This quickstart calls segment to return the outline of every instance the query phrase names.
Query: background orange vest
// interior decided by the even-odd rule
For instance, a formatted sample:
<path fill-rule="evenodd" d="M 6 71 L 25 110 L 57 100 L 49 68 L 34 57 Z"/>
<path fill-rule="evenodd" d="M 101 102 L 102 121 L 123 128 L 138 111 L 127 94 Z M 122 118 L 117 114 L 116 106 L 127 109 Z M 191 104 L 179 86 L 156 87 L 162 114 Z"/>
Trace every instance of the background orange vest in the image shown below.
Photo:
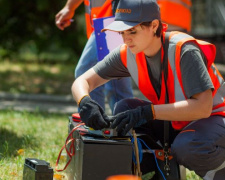
<path fill-rule="evenodd" d="M 93 31 L 93 19 L 96 18 L 100 18 L 113 16 L 112 5 L 112 0 L 84 0 L 85 9 L 86 27 L 86 31 L 88 39 Z"/>
<path fill-rule="evenodd" d="M 190 31 L 191 29 L 191 4 L 192 6 L 191 0 L 157 0 L 158 3 L 160 7 L 161 17 L 162 22 L 169 24 L 169 28 L 172 26 L 177 27 L 180 29 L 172 29 L 175 30 L 181 30 Z M 85 7 L 86 29 L 88 39 L 93 31 L 93 18 L 97 18 L 108 17 L 113 16 L 112 7 L 112 1 L 114 0 L 84 0 Z"/>
<path fill-rule="evenodd" d="M 169 29 L 171 26 L 175 26 L 182 29 L 187 31 L 188 33 L 191 29 L 191 7 L 192 5 L 191 0 L 157 0 L 157 2 L 159 5 L 161 14 L 161 18 L 162 22 L 169 24 Z M 172 30 L 180 30 L 175 28 L 175 29 Z"/>

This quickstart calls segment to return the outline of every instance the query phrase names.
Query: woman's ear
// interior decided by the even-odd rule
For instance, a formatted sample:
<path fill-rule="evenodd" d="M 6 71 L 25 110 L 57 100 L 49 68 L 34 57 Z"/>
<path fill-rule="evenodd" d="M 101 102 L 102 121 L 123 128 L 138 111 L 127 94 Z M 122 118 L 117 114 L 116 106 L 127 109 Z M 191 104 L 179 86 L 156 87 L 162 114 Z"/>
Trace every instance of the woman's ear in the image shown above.
<path fill-rule="evenodd" d="M 159 20 L 156 19 L 152 21 L 152 27 L 154 32 L 156 32 L 159 26 Z"/>

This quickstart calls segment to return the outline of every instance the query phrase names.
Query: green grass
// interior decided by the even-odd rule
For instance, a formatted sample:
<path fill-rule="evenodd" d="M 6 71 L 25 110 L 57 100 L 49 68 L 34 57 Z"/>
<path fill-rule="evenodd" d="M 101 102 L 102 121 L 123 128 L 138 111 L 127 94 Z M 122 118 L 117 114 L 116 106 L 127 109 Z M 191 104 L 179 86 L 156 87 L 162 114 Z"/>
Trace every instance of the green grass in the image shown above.
<path fill-rule="evenodd" d="M 34 94 L 38 93 L 45 94 L 59 94 L 57 95 L 71 94 L 71 86 L 74 80 L 74 74 L 75 64 L 65 64 L 61 63 L 55 64 L 49 64 L 27 63 L 21 63 L 17 62 L 15 63 L 8 61 L 0 61 L 0 92 L 17 93 L 27 93 Z"/>
<path fill-rule="evenodd" d="M 189 171 L 187 168 L 186 171 L 187 177 L 186 175 L 187 180 L 202 180 L 202 178 L 201 178 L 194 173 L 193 171 Z"/>
<path fill-rule="evenodd" d="M 67 115 L 45 114 L 37 112 L 37 113 L 20 112 L 10 111 L 0 111 L 0 176 L 0 180 L 21 180 L 23 173 L 23 166 L 26 158 L 35 158 L 44 160 L 50 163 L 52 168 L 54 168 L 60 150 L 64 142 L 68 132 L 67 126 L 68 124 Z M 23 149 L 25 153 L 19 154 L 18 150 L 23 151 Z M 63 166 L 63 162 L 59 165 Z"/>
<path fill-rule="evenodd" d="M 0 176 L 0 180 L 21 180 L 23 175 L 23 170 L 24 166 L 25 158 L 35 158 L 44 160 L 50 163 L 51 166 L 54 170 L 55 165 L 59 152 L 61 148 L 64 143 L 68 133 L 68 115 L 53 114 L 49 114 L 38 112 L 31 113 L 29 112 L 20 112 L 5 110 L 0 112 Z M 194 172 L 187 171 L 187 180 L 200 180 L 199 176 L 196 176 Z M 65 161 L 61 161 L 59 168 L 61 169 L 65 166 Z M 55 171 L 55 173 L 65 176 L 64 172 L 59 173 Z M 19 154 L 19 151 L 24 151 L 24 153 Z"/>

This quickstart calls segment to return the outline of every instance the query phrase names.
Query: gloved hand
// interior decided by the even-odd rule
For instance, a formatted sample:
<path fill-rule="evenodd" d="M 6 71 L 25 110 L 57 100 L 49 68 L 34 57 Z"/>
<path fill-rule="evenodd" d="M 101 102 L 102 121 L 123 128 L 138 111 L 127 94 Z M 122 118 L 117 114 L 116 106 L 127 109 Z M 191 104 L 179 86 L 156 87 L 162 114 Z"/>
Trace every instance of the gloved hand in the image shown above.
<path fill-rule="evenodd" d="M 91 127 L 96 130 L 99 130 L 104 128 L 108 128 L 110 125 L 109 118 L 105 113 L 99 104 L 93 100 L 88 96 L 85 96 L 81 101 L 79 104 L 80 111 L 79 115 L 80 114 L 81 119 L 87 126 Z"/>
<path fill-rule="evenodd" d="M 124 136 L 128 133 L 131 128 L 141 126 L 141 125 L 146 123 L 151 120 L 154 120 L 154 113 L 153 104 L 149 104 L 151 105 L 141 106 L 140 106 L 134 109 L 128 110 L 124 112 L 119 113 L 114 116 L 113 115 L 110 119 L 111 123 L 112 121 L 111 128 L 117 128 L 117 131 L 119 135 Z"/>

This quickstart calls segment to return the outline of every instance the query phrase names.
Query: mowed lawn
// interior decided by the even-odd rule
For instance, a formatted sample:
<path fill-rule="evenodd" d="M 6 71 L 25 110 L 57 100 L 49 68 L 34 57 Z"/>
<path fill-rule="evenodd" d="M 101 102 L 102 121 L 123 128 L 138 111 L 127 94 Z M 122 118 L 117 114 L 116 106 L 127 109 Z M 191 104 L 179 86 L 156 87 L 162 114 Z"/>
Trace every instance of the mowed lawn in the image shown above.
<path fill-rule="evenodd" d="M 50 114 L 38 112 L 31 113 L 29 112 L 18 112 L 9 110 L 0 111 L 0 176 L 0 180 L 21 180 L 23 176 L 23 170 L 24 166 L 25 158 L 35 158 L 47 161 L 53 169 L 55 168 L 57 158 L 62 147 L 64 143 L 68 133 L 68 115 L 56 114 Z M 196 180 L 201 179 L 194 173 L 187 170 L 187 180 Z M 66 162 L 65 158 L 61 158 L 59 169 L 63 168 Z M 66 175 L 64 172 L 58 173 L 54 169 L 54 173 L 66 179 Z M 65 151 L 62 152 L 65 154 Z"/>
<path fill-rule="evenodd" d="M 5 61 L 0 61 L 0 92 L 15 93 L 41 94 L 45 94 L 64 95 L 71 94 L 71 86 L 74 80 L 74 74 L 75 64 L 70 64 L 62 63 L 52 64 L 42 63 L 44 64 L 36 63 L 25 63 Z"/>
<path fill-rule="evenodd" d="M 25 112 L 18 112 L 7 110 L 3 111 L 0 111 L 0 180 L 22 180 L 25 158 L 35 158 L 39 159 L 44 160 L 50 163 L 51 167 L 54 169 L 57 158 L 61 148 L 63 145 L 67 136 L 68 130 L 68 115 L 45 114 L 37 112 L 33 113 Z M 63 162 L 62 160 L 60 165 L 63 166 Z"/>

